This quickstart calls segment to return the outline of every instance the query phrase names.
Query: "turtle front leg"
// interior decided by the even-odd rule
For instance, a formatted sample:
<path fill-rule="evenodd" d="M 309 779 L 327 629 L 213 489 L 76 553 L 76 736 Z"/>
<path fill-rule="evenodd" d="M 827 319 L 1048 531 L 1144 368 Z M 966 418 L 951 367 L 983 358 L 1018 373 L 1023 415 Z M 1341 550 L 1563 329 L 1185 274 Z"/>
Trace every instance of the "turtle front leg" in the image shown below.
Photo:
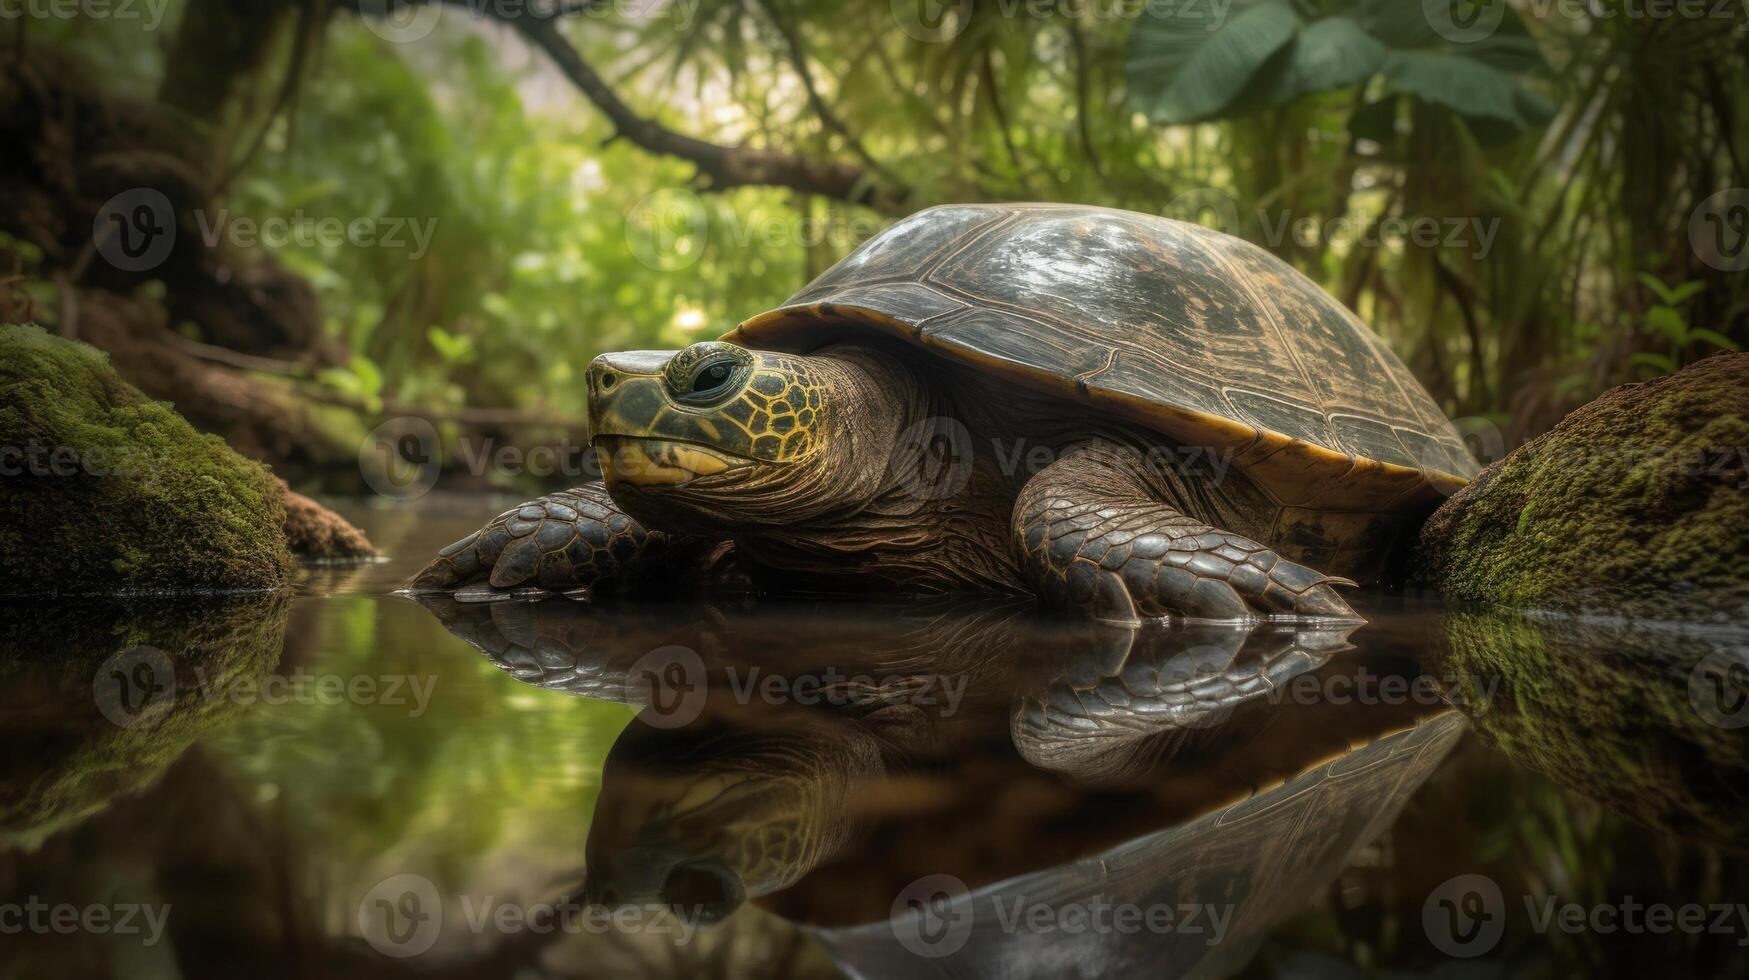
<path fill-rule="evenodd" d="M 1332 586 L 1355 584 L 1288 561 L 1263 544 L 1216 527 L 1185 512 L 1187 504 L 1170 500 L 1139 471 L 1135 457 L 1110 442 L 1094 441 L 1075 448 L 1028 480 L 1016 500 L 1012 529 L 1020 565 L 1045 604 L 1113 621 L 1130 622 L 1172 614 L 1200 620 L 1243 621 L 1270 615 L 1359 619 Z"/>
<path fill-rule="evenodd" d="M 702 536 L 677 535 L 647 528 L 619 508 L 599 481 L 531 500 L 498 516 L 478 531 L 446 547 L 410 584 L 415 593 L 452 593 L 461 601 L 482 601 L 557 593 L 578 596 L 606 591 L 629 591 L 645 586 L 669 586 L 701 578 L 729 546 Z"/>

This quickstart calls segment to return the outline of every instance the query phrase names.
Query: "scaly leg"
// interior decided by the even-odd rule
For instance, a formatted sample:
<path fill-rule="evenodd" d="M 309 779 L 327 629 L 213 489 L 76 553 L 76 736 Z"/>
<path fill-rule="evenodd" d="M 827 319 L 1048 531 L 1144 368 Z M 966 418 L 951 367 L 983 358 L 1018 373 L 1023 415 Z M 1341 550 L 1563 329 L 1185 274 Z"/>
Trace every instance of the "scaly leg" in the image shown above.
<path fill-rule="evenodd" d="M 1272 614 L 1359 619 L 1331 586 L 1355 584 L 1288 561 L 1263 544 L 1204 522 L 1166 500 L 1116 444 L 1096 440 L 1073 449 L 1035 475 L 1019 493 L 1013 517 L 1013 536 L 1023 570 L 1046 604 L 1116 621 L 1135 621 L 1174 613 L 1200 620 L 1242 621 Z"/>
<path fill-rule="evenodd" d="M 701 537 L 674 535 L 647 528 L 620 510 L 599 481 L 532 500 L 498 516 L 480 530 L 442 549 L 437 558 L 415 577 L 411 587 L 414 592 L 451 592 L 462 601 L 481 601 L 554 592 L 575 595 L 635 588 L 647 584 L 669 584 L 701 576 L 725 546 Z"/>

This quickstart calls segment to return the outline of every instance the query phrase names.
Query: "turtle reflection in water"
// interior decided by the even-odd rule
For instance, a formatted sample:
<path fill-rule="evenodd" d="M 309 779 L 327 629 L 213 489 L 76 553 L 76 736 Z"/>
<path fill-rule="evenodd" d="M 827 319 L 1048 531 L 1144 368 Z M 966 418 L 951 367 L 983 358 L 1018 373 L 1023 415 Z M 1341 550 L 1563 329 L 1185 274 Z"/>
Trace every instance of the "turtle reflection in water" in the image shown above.
<path fill-rule="evenodd" d="M 587 371 L 590 429 L 605 480 L 526 503 L 441 551 L 413 587 L 467 599 L 671 586 L 731 555 L 760 582 L 781 590 L 1023 593 L 1085 616 L 1127 622 L 1173 614 L 1195 619 L 1354 618 L 1333 585 L 1379 580 L 1406 530 L 1476 470 L 1455 429 L 1399 359 L 1351 313 L 1282 261 L 1247 242 L 1193 225 L 1130 212 L 1062 205 L 990 205 L 929 208 L 875 237 L 780 307 L 683 351 L 604 354 Z"/>
<path fill-rule="evenodd" d="M 1435 709 L 1422 705 L 1347 707 L 1273 703 L 1271 695 L 1291 677 L 1349 668 L 1345 629 L 1128 627 L 1040 618 L 1024 605 L 949 607 L 893 627 L 901 613 L 879 605 L 848 611 L 778 603 L 681 617 L 662 607 L 578 607 L 568 603 L 472 604 L 443 601 L 429 603 L 448 626 L 518 677 L 541 686 L 641 703 L 649 687 L 632 675 L 651 649 L 701 650 L 698 694 L 681 717 L 647 706 L 610 751 L 588 842 L 585 894 L 606 905 L 667 903 L 719 919 L 748 898 L 793 920 L 828 928 L 885 918 L 888 904 L 911 879 L 946 872 L 973 888 L 1075 862 L 1291 780 L 1322 764 L 1333 773 L 1350 749 L 1411 728 Z M 1424 772 L 1412 780 L 1345 790 L 1327 801 L 1344 834 L 1309 848 L 1305 873 L 1332 874 L 1364 839 L 1354 821 L 1376 829 Z M 773 704 L 747 694 L 753 667 L 802 689 L 801 678 L 849 678 L 819 705 Z M 1252 842 L 1215 851 L 1234 859 L 1259 850 Z M 1172 877 L 1168 862 L 1149 865 L 1148 875 Z M 1300 897 L 1319 881 L 1290 885 Z"/>

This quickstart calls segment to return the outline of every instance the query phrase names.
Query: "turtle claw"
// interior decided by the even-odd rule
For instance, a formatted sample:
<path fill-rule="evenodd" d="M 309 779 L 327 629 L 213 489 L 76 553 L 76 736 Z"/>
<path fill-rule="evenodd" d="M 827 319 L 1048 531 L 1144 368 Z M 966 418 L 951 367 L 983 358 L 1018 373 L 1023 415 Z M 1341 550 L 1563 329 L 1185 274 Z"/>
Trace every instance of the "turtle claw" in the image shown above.
<path fill-rule="evenodd" d="M 533 601 L 554 595 L 551 591 L 537 586 L 524 586 L 506 589 L 495 588 L 488 583 L 476 582 L 454 590 L 453 595 L 458 602 L 471 603 L 487 603 L 513 601 Z"/>
<path fill-rule="evenodd" d="M 1277 618 L 1361 621 L 1333 586 L 1355 584 L 1286 560 L 1265 544 L 1195 519 L 1138 488 L 1133 494 L 1113 489 L 1104 498 L 1086 493 L 1088 476 L 1105 476 L 1116 488 L 1132 477 L 1098 445 L 1072 452 L 1044 469 L 1026 485 L 1017 501 L 1013 533 L 1021 564 L 1047 603 L 1076 610 L 1097 619 L 1122 623 L 1174 615 L 1198 622 L 1241 623 Z"/>
<path fill-rule="evenodd" d="M 648 529 L 619 509 L 602 484 L 594 483 L 540 497 L 499 514 L 482 528 L 441 549 L 431 563 L 414 578 L 408 590 L 414 593 L 452 593 L 459 602 L 475 603 L 528 600 L 560 595 L 576 601 L 589 601 L 596 593 L 637 586 L 647 580 L 671 581 L 695 570 L 709 543 L 703 539 L 679 538 Z"/>

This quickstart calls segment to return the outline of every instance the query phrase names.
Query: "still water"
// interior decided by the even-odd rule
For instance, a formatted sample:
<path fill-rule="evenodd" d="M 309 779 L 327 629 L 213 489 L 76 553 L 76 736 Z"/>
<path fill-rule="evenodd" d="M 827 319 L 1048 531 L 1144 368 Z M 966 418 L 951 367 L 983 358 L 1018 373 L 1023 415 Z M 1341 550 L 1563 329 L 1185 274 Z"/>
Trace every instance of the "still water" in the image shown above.
<path fill-rule="evenodd" d="M 493 504 L 432 498 L 414 507 L 342 507 L 391 558 L 382 564 L 310 570 L 295 595 L 177 603 L 58 602 L 0 606 L 0 976 L 1110 976 L 1617 975 L 1742 976 L 1748 966 L 1749 636 L 1718 630 L 1455 611 L 1412 596 L 1360 595 L 1360 629 L 1119 628 L 1055 620 L 1015 604 L 845 602 L 736 596 L 686 603 L 419 604 L 393 592 L 436 549 L 475 528 Z"/>

